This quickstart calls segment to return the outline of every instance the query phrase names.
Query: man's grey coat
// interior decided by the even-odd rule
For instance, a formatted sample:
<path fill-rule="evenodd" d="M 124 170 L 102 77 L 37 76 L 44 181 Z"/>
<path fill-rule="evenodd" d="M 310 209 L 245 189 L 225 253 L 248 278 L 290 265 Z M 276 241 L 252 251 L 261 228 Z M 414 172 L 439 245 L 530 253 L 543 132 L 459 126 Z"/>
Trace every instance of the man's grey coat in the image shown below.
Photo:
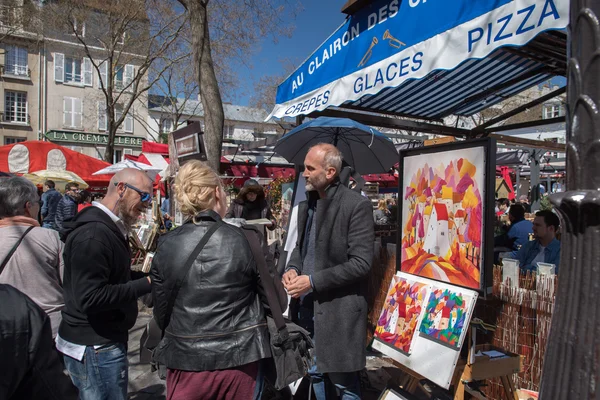
<path fill-rule="evenodd" d="M 326 198 L 317 200 L 316 217 L 317 224 L 314 274 L 312 276 L 314 304 L 315 347 L 318 371 L 322 373 L 335 372 L 350 372 L 362 370 L 366 363 L 366 341 L 367 319 L 366 283 L 373 257 L 374 228 L 372 215 L 373 209 L 369 200 L 342 185 L 336 180 L 326 191 Z M 302 273 L 302 248 L 308 213 L 308 201 L 299 203 L 298 222 L 298 241 L 287 267 L 294 267 Z M 308 199 L 319 197 L 318 192 L 308 192 Z"/>

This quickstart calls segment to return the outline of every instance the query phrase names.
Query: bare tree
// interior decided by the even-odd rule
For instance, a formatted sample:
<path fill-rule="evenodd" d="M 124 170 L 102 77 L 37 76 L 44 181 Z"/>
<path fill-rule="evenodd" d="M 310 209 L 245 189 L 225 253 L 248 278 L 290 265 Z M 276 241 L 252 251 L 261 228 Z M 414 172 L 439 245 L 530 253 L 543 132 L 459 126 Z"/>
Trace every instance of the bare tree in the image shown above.
<path fill-rule="evenodd" d="M 283 22 L 281 16 L 290 1 L 264 0 L 249 0 L 242 2 L 234 2 L 227 0 L 178 0 L 188 12 L 191 30 L 193 58 L 200 90 L 200 95 L 204 111 L 205 137 L 209 166 L 219 170 L 224 120 L 223 106 L 212 51 L 214 47 L 216 60 L 247 60 L 250 53 L 255 49 L 259 40 L 270 35 L 274 40 L 283 35 L 289 34 L 291 28 Z M 217 62 L 217 65 L 226 66 L 224 62 Z"/>
<path fill-rule="evenodd" d="M 250 104 L 254 107 L 263 109 L 270 112 L 274 107 L 276 103 L 277 88 L 295 69 L 299 64 L 298 60 L 282 59 L 278 61 L 282 66 L 282 72 L 270 75 L 263 75 L 254 86 L 254 92 L 250 99 Z"/>
<path fill-rule="evenodd" d="M 36 6 L 29 0 L 0 0 L 0 43 L 4 43 L 9 37 L 26 33 L 35 21 L 38 14 Z M 0 54 L 4 54 L 4 49 L 0 47 Z"/>
<path fill-rule="evenodd" d="M 163 68 L 150 71 L 154 63 L 165 56 L 175 44 L 186 23 L 186 16 L 183 10 L 177 11 L 172 2 L 157 0 L 112 0 L 108 2 L 101 0 L 64 0 L 44 5 L 45 17 L 45 36 L 55 35 L 65 31 L 79 44 L 84 57 L 99 76 L 98 84 L 103 96 L 106 113 L 106 130 L 108 137 L 105 159 L 112 163 L 114 148 L 114 142 L 117 131 L 129 117 L 135 103 L 146 101 L 145 97 L 150 88 L 161 78 L 168 65 L 163 64 Z"/>
<path fill-rule="evenodd" d="M 189 53 L 189 47 L 183 47 L 182 49 L 156 61 L 151 70 L 152 76 L 162 70 L 162 76 L 154 85 L 148 101 L 149 108 L 157 108 L 161 110 L 156 126 L 140 118 L 139 123 L 143 125 L 156 142 L 167 143 L 169 131 L 177 129 L 183 125 L 189 117 L 194 115 L 201 110 L 200 104 L 197 100 L 199 92 L 197 79 L 193 66 L 191 53 Z"/>

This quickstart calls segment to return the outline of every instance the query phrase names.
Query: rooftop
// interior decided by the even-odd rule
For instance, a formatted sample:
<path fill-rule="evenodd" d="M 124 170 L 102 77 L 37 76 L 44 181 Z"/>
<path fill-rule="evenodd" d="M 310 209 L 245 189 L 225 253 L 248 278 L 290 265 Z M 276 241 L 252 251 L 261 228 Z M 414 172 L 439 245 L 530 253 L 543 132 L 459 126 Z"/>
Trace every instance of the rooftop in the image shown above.
<path fill-rule="evenodd" d="M 262 109 L 225 103 L 223 105 L 225 120 L 238 121 L 277 125 L 273 122 L 264 122 L 269 113 Z M 182 114 L 187 116 L 204 117 L 204 112 L 203 107 L 200 101 L 194 100 L 176 99 L 177 103 L 173 106 Z M 162 98 L 162 105 L 159 97 L 150 98 L 149 105 L 149 112 L 153 112 L 164 113 L 168 112 L 170 106 L 168 98 Z"/>

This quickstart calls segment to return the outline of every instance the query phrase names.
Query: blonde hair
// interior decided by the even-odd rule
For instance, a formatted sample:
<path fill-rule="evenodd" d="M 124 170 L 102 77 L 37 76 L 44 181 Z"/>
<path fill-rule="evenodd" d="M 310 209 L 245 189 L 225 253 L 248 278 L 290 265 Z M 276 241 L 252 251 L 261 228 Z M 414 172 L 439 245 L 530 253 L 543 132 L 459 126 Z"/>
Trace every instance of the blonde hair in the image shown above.
<path fill-rule="evenodd" d="M 216 205 L 215 189 L 223 187 L 222 181 L 214 170 L 206 164 L 197 160 L 190 160 L 179 171 L 176 177 L 174 187 L 175 197 L 181 209 L 182 214 L 188 217 L 192 217 L 202 211 L 211 209 Z"/>
<path fill-rule="evenodd" d="M 378 209 L 383 211 L 387 210 L 387 203 L 385 199 L 380 199 L 378 202 Z"/>

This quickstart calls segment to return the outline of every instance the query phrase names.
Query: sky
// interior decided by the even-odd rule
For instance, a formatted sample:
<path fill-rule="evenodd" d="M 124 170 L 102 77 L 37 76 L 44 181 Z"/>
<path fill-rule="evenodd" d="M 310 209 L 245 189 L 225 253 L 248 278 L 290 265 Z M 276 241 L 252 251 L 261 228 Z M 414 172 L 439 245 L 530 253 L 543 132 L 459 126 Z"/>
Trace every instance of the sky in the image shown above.
<path fill-rule="evenodd" d="M 279 60 L 289 60 L 294 61 L 294 65 L 298 66 L 345 21 L 345 14 L 341 13 L 341 8 L 347 2 L 343 0 L 302 0 L 303 10 L 297 15 L 295 19 L 290 17 L 284 18 L 288 23 L 295 26 L 295 30 L 290 38 L 282 38 L 275 45 L 271 39 L 263 40 L 259 51 L 251 58 L 252 69 L 243 67 L 238 70 L 238 76 L 243 83 L 243 87 L 235 98 L 235 102 L 241 105 L 247 105 L 252 93 L 254 82 L 264 75 L 271 75 L 285 71 Z"/>

